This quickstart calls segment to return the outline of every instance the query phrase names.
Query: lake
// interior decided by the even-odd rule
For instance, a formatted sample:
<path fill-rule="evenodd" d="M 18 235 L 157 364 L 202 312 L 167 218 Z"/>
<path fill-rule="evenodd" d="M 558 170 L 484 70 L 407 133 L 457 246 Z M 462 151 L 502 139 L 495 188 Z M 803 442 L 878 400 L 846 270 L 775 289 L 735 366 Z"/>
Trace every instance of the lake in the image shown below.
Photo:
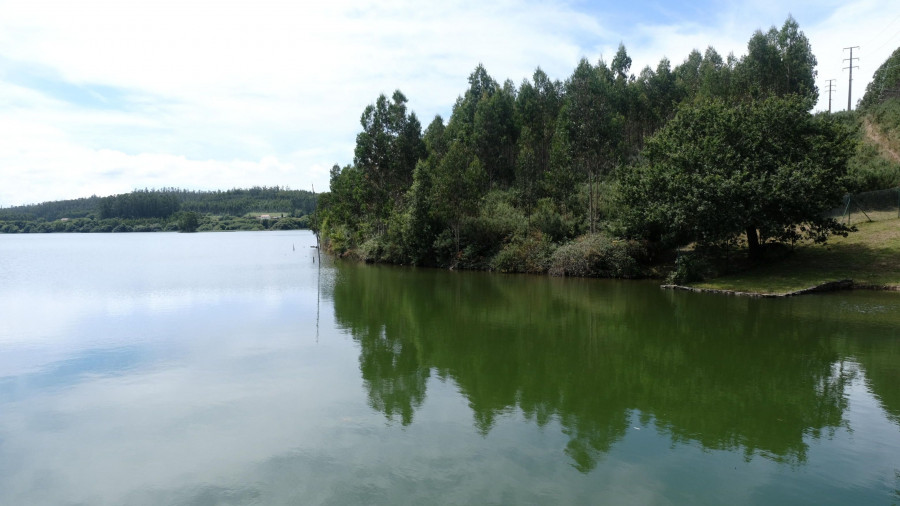
<path fill-rule="evenodd" d="M 772 300 L 664 291 L 655 282 L 566 279 L 359 265 L 318 257 L 311 232 L 0 235 L 0 505 L 85 505 L 718 504 L 900 504 L 900 294 L 857 291 Z"/>

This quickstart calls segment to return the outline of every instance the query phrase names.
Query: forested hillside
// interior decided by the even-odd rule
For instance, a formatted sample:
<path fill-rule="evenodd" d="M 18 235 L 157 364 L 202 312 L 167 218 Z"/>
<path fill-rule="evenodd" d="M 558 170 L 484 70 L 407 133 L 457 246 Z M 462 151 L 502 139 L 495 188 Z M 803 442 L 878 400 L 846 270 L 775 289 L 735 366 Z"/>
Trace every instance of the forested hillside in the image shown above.
<path fill-rule="evenodd" d="M 90 232 L 179 230 L 179 222 L 187 213 L 195 216 L 199 230 L 260 229 L 276 224 L 247 215 L 254 213 L 278 213 L 278 218 L 286 218 L 277 226 L 292 228 L 308 227 L 316 206 L 316 195 L 307 191 L 275 187 L 255 187 L 248 189 L 234 189 L 223 191 L 192 191 L 173 188 L 154 190 L 138 190 L 124 194 L 59 201 L 0 209 L 0 232 Z"/>
<path fill-rule="evenodd" d="M 538 67 L 531 80 L 499 82 L 480 64 L 469 77 L 469 88 L 457 98 L 448 121 L 436 116 L 424 128 L 399 90 L 389 98 L 382 95 L 363 112 L 352 165 L 332 168 L 330 193 L 321 195 L 319 213 L 323 241 L 337 254 L 353 254 L 367 261 L 509 271 L 626 277 L 646 275 L 648 266 L 677 246 L 692 243 L 702 246 L 731 247 L 742 241 L 756 254 L 765 243 L 809 237 L 819 240 L 846 230 L 819 216 L 850 187 L 845 168 L 852 149 L 849 130 L 827 114 L 814 116 L 810 112 L 817 99 L 816 61 L 807 39 L 790 16 L 781 27 L 753 33 L 745 56 L 721 55 L 712 47 L 693 52 L 675 66 L 667 58 L 634 74 L 626 48 L 621 44 L 611 61 L 581 61 L 564 82 L 551 79 Z"/>

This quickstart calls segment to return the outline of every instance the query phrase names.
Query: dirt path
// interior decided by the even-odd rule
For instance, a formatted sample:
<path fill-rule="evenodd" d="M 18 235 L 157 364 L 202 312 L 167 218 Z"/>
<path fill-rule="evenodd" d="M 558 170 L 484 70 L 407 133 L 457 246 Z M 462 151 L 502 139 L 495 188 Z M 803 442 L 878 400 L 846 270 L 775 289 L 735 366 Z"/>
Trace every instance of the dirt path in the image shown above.
<path fill-rule="evenodd" d="M 895 162 L 900 163 L 900 154 L 891 148 L 885 138 L 871 122 L 868 118 L 865 118 L 864 123 L 866 137 L 879 147 L 887 156 Z"/>

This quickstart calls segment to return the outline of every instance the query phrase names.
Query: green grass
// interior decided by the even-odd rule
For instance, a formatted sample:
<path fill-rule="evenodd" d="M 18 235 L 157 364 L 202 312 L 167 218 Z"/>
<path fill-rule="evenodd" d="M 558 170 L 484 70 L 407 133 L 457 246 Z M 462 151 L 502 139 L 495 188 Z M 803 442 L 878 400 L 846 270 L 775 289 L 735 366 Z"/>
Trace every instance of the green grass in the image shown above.
<path fill-rule="evenodd" d="M 768 264 L 691 285 L 695 287 L 762 293 L 787 293 L 807 288 L 831 281 L 851 279 L 857 284 L 879 286 L 900 286 L 900 219 L 858 223 L 858 231 L 845 237 L 831 237 L 826 245 L 804 244 L 798 246 L 792 254 Z"/>

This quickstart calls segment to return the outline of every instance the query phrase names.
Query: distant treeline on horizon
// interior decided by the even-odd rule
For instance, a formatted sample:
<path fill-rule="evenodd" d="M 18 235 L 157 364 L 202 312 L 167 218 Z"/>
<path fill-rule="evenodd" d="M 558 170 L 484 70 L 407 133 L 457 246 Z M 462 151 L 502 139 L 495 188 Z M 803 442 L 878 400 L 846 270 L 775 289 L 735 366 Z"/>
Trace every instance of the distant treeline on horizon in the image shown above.
<path fill-rule="evenodd" d="M 70 199 L 0 208 L 0 220 L 34 220 L 40 218 L 50 221 L 66 218 L 85 217 L 95 212 L 98 218 L 139 218 L 166 217 L 178 211 L 191 211 L 210 214 L 239 216 L 253 211 L 268 211 L 290 213 L 301 215 L 311 214 L 316 208 L 316 196 L 312 192 L 279 187 L 254 186 L 248 189 L 240 189 L 201 191 L 167 187 L 159 189 L 137 189 L 131 192 L 103 197 L 94 195 L 86 198 Z"/>
<path fill-rule="evenodd" d="M 133 190 L 133 192 L 103 197 L 95 196 L 11 207 L 0 209 L 0 232 L 14 232 L 103 231 L 107 228 L 133 231 L 137 226 L 148 231 L 162 230 L 179 215 L 189 213 L 215 216 L 217 220 L 242 217 L 251 213 L 279 213 L 281 217 L 302 218 L 302 227 L 297 220 L 292 228 L 305 228 L 316 207 L 316 194 L 303 190 L 293 190 L 283 187 L 256 187 L 251 188 L 209 191 L 197 191 L 172 188 Z M 87 226 L 83 223 L 76 227 L 62 224 L 74 220 L 89 221 L 97 225 Z M 212 225 L 210 229 L 223 229 Z"/>

